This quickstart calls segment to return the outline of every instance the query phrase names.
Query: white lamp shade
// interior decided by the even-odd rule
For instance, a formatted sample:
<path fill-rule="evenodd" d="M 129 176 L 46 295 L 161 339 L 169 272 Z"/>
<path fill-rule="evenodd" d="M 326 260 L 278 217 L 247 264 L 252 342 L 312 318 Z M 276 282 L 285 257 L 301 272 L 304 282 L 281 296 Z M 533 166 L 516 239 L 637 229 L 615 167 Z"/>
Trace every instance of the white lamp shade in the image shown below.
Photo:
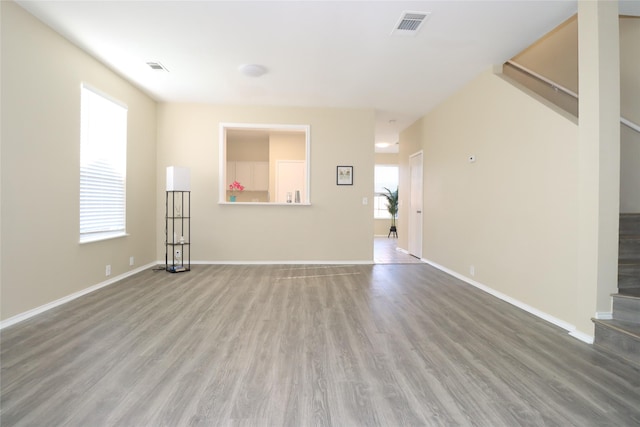
<path fill-rule="evenodd" d="M 190 168 L 171 166 L 167 167 L 166 180 L 166 191 L 190 191 Z"/>

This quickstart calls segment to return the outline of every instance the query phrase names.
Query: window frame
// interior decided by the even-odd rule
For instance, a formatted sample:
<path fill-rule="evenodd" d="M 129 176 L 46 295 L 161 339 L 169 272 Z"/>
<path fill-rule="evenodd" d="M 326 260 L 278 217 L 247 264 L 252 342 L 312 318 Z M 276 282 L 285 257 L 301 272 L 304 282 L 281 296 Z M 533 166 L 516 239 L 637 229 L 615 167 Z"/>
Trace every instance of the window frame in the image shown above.
<path fill-rule="evenodd" d="M 376 187 L 375 170 L 378 167 L 392 167 L 396 169 L 397 173 L 397 179 L 396 188 L 399 184 L 399 175 L 400 169 L 399 165 L 395 164 L 388 164 L 374 164 L 374 194 L 373 211 L 374 219 L 378 219 L 382 220 L 387 219 L 391 219 L 391 216 L 387 210 L 386 205 L 381 208 L 378 207 L 382 203 L 379 199 L 384 198 L 384 192 L 378 192 Z M 389 189 L 393 191 L 393 187 Z"/>
<path fill-rule="evenodd" d="M 127 157 L 128 135 L 128 106 L 96 88 L 84 82 L 81 85 L 80 110 L 80 136 L 79 189 L 79 243 L 82 244 L 127 236 Z M 117 129 L 118 146 L 119 154 L 115 163 L 112 158 L 99 157 L 99 159 L 106 162 L 106 168 L 113 168 L 115 179 L 108 177 L 97 184 L 95 188 L 117 182 L 116 202 L 108 203 L 104 206 L 117 206 L 117 214 L 107 215 L 92 215 L 87 210 L 87 199 L 91 199 L 83 189 L 88 185 L 86 180 L 87 159 L 92 155 L 85 152 L 94 140 L 89 141 L 91 134 L 88 122 L 96 111 L 90 112 L 91 107 L 87 103 L 87 96 L 95 96 L 99 99 L 120 108 L 122 110 L 113 110 L 119 116 L 116 120 L 124 120 L 114 125 L 110 122 L 109 126 Z M 93 218 L 103 222 L 97 227 L 89 227 L 86 222 Z M 95 177 L 106 170 L 102 168 L 94 169 L 89 175 Z M 104 222 L 116 219 L 116 226 L 110 226 Z M 108 191 L 104 192 L 103 196 L 108 197 Z M 112 148 L 106 149 L 103 145 L 103 150 L 112 150 Z"/>
<path fill-rule="evenodd" d="M 221 122 L 219 125 L 219 172 L 218 176 L 219 186 L 219 199 L 217 203 L 227 205 L 249 205 L 272 206 L 307 206 L 311 205 L 311 126 L 299 124 L 271 124 L 241 123 Z M 305 185 L 306 187 L 305 198 L 299 203 L 259 202 L 230 202 L 226 201 L 227 185 L 227 130 L 249 130 L 273 132 L 300 132 L 305 134 Z"/>

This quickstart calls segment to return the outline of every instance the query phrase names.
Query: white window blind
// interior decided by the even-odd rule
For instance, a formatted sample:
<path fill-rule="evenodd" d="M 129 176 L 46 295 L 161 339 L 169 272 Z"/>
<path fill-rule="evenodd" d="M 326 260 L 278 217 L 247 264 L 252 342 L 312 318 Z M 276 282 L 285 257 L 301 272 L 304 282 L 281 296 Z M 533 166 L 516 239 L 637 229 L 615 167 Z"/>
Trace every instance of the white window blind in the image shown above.
<path fill-rule="evenodd" d="M 126 154 L 127 132 L 127 107 L 104 96 L 84 84 L 81 91 L 81 136 L 80 159 L 80 241 L 84 242 L 104 239 L 124 235 L 126 230 Z"/>

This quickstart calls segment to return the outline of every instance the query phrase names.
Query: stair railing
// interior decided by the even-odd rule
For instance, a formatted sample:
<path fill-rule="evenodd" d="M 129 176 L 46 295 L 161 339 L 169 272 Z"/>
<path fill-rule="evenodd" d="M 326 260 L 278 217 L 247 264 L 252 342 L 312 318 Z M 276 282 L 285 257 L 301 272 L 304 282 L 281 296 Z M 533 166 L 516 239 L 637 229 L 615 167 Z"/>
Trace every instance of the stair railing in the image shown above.
<path fill-rule="evenodd" d="M 637 124 L 621 116 L 620 120 L 621 122 L 622 123 L 628 127 L 640 133 L 640 125 Z"/>
<path fill-rule="evenodd" d="M 558 84 L 547 78 L 523 66 L 512 60 L 509 60 L 505 62 L 510 65 L 528 75 L 536 79 L 545 83 L 549 86 L 556 91 L 560 91 L 578 100 L 578 94 L 563 86 Z M 620 118 L 620 122 L 626 126 L 640 133 L 640 125 L 637 124 L 626 118 L 622 116 Z"/>

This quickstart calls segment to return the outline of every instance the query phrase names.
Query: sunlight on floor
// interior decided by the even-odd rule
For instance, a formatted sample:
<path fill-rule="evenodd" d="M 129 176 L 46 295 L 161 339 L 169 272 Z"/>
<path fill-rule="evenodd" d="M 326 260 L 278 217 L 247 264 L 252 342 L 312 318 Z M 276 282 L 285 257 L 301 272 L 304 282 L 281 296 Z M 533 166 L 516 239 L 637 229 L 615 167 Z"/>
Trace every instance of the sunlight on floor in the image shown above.
<path fill-rule="evenodd" d="M 374 237 L 374 262 L 377 264 L 398 264 L 421 263 L 419 259 L 397 249 L 397 238 L 378 237 Z"/>

